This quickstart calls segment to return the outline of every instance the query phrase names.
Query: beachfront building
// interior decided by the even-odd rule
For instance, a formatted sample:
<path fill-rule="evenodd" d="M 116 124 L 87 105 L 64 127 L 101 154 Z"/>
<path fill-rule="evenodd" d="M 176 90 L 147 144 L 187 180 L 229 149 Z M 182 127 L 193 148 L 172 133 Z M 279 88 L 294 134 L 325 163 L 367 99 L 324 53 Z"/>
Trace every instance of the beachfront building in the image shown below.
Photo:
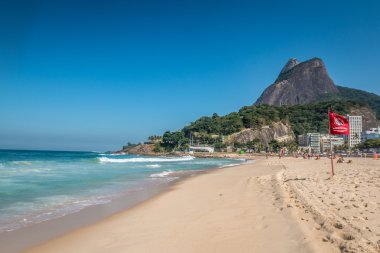
<path fill-rule="evenodd" d="M 308 139 L 306 134 L 302 134 L 304 135 L 299 135 L 298 138 L 298 142 L 299 146 L 303 147 L 307 147 L 308 145 Z"/>
<path fill-rule="evenodd" d="M 204 152 L 213 153 L 214 151 L 214 147 L 210 146 L 191 146 L 189 147 L 189 151 L 190 153 L 199 152 Z"/>
<path fill-rule="evenodd" d="M 321 142 L 320 137 L 321 139 L 321 134 L 319 133 L 306 133 L 308 134 L 300 135 L 298 137 L 299 145 L 302 147 L 309 147 L 312 153 L 314 153 L 319 154 L 321 150 Z"/>
<path fill-rule="evenodd" d="M 322 135 L 321 138 L 321 144 L 322 152 L 326 152 L 330 150 L 331 146 L 330 141 L 330 135 Z M 331 136 L 331 139 L 332 147 L 335 147 L 344 145 L 344 139 L 343 137 L 335 136 Z"/>
<path fill-rule="evenodd" d="M 362 116 L 355 116 L 347 115 L 348 121 L 349 119 L 350 133 L 348 137 L 348 141 L 349 147 L 353 147 L 358 144 L 361 143 L 362 125 Z"/>
<path fill-rule="evenodd" d="M 309 138 L 309 145 L 313 153 L 319 154 L 321 149 L 321 144 L 320 140 L 321 136 L 320 133 L 308 133 Z"/>
<path fill-rule="evenodd" d="M 380 126 L 376 127 L 378 128 L 372 128 L 366 131 L 363 131 L 362 133 L 362 137 L 361 135 L 362 142 L 363 142 L 369 139 L 376 139 L 380 138 Z"/>

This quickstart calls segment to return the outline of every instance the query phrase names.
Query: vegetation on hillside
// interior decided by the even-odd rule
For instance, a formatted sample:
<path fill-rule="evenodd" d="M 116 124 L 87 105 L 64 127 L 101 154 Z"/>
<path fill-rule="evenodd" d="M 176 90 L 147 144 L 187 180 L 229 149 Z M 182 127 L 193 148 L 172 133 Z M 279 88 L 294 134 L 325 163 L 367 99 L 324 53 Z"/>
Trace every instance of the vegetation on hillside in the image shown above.
<path fill-rule="evenodd" d="M 303 134 L 307 132 L 316 132 L 327 133 L 328 129 L 328 121 L 327 112 L 329 107 L 332 107 L 335 112 L 342 114 L 347 114 L 353 106 L 364 105 L 361 103 L 341 100 L 343 101 L 336 101 L 322 102 L 304 105 L 288 106 L 276 107 L 268 105 L 250 106 L 246 106 L 240 109 L 238 113 L 234 112 L 225 116 L 219 116 L 215 114 L 211 117 L 202 117 L 184 128 L 183 130 L 186 136 L 191 132 L 196 132 L 208 134 L 227 135 L 237 132 L 245 128 L 258 129 L 266 125 L 271 126 L 273 123 L 281 121 L 286 124 L 290 124 L 293 130 L 296 135 Z"/>
<path fill-rule="evenodd" d="M 224 149 L 226 146 L 223 142 L 223 137 L 240 131 L 247 128 L 254 129 L 260 129 L 264 126 L 271 126 L 273 123 L 281 121 L 285 124 L 290 125 L 296 136 L 302 134 L 309 132 L 313 132 L 328 133 L 328 121 L 327 112 L 329 107 L 332 107 L 334 111 L 340 114 L 347 114 L 353 106 L 363 106 L 363 103 L 341 100 L 336 101 L 326 101 L 304 105 L 275 107 L 270 105 L 246 106 L 235 112 L 222 116 L 215 113 L 210 117 L 204 116 L 186 126 L 181 131 L 172 132 L 168 131 L 164 133 L 162 137 L 158 136 L 150 137 L 149 140 L 160 140 L 160 147 L 167 151 L 186 149 L 189 145 L 190 140 L 203 144 L 213 145 L 216 149 Z M 256 140 L 246 143 L 233 143 L 236 148 L 245 148 L 255 150 L 263 150 L 265 147 Z M 268 146 L 278 149 L 282 144 L 273 143 Z M 297 143 L 291 143 L 292 148 L 296 147 Z M 161 150 L 158 146 L 156 150 Z"/>
<path fill-rule="evenodd" d="M 290 126 L 296 136 L 310 132 L 328 133 L 328 119 L 327 112 L 330 107 L 336 112 L 343 115 L 348 114 L 353 107 L 366 106 L 370 108 L 376 112 L 378 119 L 380 116 L 380 96 L 375 94 L 355 89 L 338 86 L 340 93 L 334 94 L 328 94 L 321 96 L 317 102 L 304 105 L 287 106 L 277 107 L 268 105 L 250 106 L 243 107 L 237 112 L 233 112 L 224 116 L 220 116 L 215 113 L 211 116 L 203 116 L 186 126 L 181 130 L 173 132 L 167 131 L 161 136 L 149 136 L 149 142 L 155 144 L 154 150 L 157 152 L 165 151 L 169 152 L 175 150 L 184 150 L 188 148 L 191 141 L 202 144 L 212 145 L 217 149 L 225 149 L 224 137 L 240 131 L 244 129 L 260 129 L 264 126 L 271 126 L 275 123 L 280 121 Z M 243 148 L 257 151 L 264 150 L 264 145 L 257 140 L 255 140 L 245 143 L 234 143 L 235 148 Z M 280 148 L 284 145 L 273 140 L 268 147 L 274 150 Z M 297 142 L 288 144 L 288 149 L 293 149 L 297 148 Z"/>
<path fill-rule="evenodd" d="M 370 108 L 377 113 L 376 114 L 377 119 L 380 119 L 380 96 L 377 95 L 373 93 L 368 92 L 361 90 L 350 88 L 339 86 L 337 86 L 338 89 L 340 93 L 330 94 L 326 94 L 320 97 L 319 101 L 353 101 L 359 101 L 363 104 L 368 105 L 369 109 Z"/>

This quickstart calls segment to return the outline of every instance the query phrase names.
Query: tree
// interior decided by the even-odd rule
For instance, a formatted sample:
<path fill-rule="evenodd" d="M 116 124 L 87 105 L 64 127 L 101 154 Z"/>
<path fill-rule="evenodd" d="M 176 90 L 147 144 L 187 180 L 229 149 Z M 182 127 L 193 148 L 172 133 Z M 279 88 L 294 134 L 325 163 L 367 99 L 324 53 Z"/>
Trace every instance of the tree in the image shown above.
<path fill-rule="evenodd" d="M 221 142 L 216 142 L 215 144 L 214 142 L 214 147 L 216 150 L 221 151 L 227 147 L 226 144 L 225 144 Z"/>
<path fill-rule="evenodd" d="M 153 152 L 158 153 L 162 152 L 162 150 L 161 146 L 157 141 L 154 145 Z"/>
<path fill-rule="evenodd" d="M 243 124 L 239 114 L 237 113 L 232 113 L 227 115 L 221 119 L 221 125 L 222 129 L 221 131 L 223 135 L 230 135 L 230 134 L 238 132 L 243 129 Z"/>
<path fill-rule="evenodd" d="M 156 142 L 162 140 L 162 136 L 154 135 L 151 136 L 150 137 L 149 135 L 148 140 L 152 142 Z"/>
<path fill-rule="evenodd" d="M 297 142 L 294 141 L 288 144 L 287 145 L 288 150 L 291 152 L 296 152 L 298 150 L 298 146 L 299 147 Z"/>
<path fill-rule="evenodd" d="M 380 139 L 369 139 L 364 142 L 357 145 L 356 147 L 361 150 L 366 149 L 379 149 L 380 147 Z"/>
<path fill-rule="evenodd" d="M 281 148 L 285 145 L 284 144 L 279 142 L 276 140 L 271 140 L 268 144 L 271 149 L 276 152 Z"/>
<path fill-rule="evenodd" d="M 255 139 L 251 141 L 248 141 L 246 144 L 246 145 L 248 149 L 249 152 L 253 151 L 252 150 L 256 152 L 257 152 L 259 143 L 260 143 L 259 139 Z"/>
<path fill-rule="evenodd" d="M 339 146 L 335 145 L 333 147 L 334 152 L 341 151 L 345 151 L 346 153 L 349 149 L 349 146 L 347 142 L 343 143 L 345 144 Z M 328 151 L 330 150 L 329 148 Z"/>
<path fill-rule="evenodd" d="M 265 149 L 264 144 L 260 142 L 261 143 L 258 143 L 256 152 L 260 152 L 264 150 Z"/>
<path fill-rule="evenodd" d="M 186 138 L 185 138 L 184 134 L 182 131 L 178 131 L 174 132 L 166 131 L 163 136 L 162 141 L 162 146 L 168 151 L 172 151 L 175 149 L 184 150 L 187 146 L 188 148 L 189 140 L 190 139 Z"/>
<path fill-rule="evenodd" d="M 246 146 L 246 144 L 244 143 L 238 142 L 234 142 L 234 148 L 245 148 Z"/>
<path fill-rule="evenodd" d="M 127 149 L 131 147 L 137 146 L 139 144 L 134 144 L 130 142 L 128 142 L 127 145 L 125 145 L 121 148 L 126 149 Z"/>

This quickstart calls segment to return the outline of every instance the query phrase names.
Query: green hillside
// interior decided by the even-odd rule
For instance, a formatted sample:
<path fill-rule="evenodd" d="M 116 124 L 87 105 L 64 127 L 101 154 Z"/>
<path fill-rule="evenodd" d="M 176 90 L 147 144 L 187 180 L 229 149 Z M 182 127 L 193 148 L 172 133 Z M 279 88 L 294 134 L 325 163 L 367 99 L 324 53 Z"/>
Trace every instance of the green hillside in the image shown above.
<path fill-rule="evenodd" d="M 365 106 L 364 103 L 342 100 L 335 101 L 326 101 L 303 105 L 276 107 L 268 105 L 252 106 L 247 106 L 242 108 L 237 112 L 230 113 L 224 116 L 220 116 L 215 113 L 211 116 L 204 116 L 184 127 L 182 130 L 173 132 L 167 131 L 163 134 L 161 147 L 157 146 L 157 150 L 163 148 L 168 151 L 174 149 L 185 149 L 188 145 L 190 138 L 203 144 L 213 145 L 219 148 L 223 146 L 222 136 L 227 136 L 247 128 L 254 129 L 260 129 L 264 126 L 270 126 L 274 123 L 280 121 L 291 126 L 295 136 L 309 132 L 315 132 L 328 133 L 328 121 L 327 112 L 329 107 L 332 107 L 334 111 L 343 115 L 349 113 L 352 107 Z"/>
<path fill-rule="evenodd" d="M 336 112 L 343 115 L 350 113 L 352 108 L 367 107 L 376 112 L 378 119 L 380 115 L 380 96 L 375 94 L 355 89 L 338 86 L 340 94 L 328 94 L 320 97 L 317 102 L 304 105 L 298 105 L 277 107 L 268 105 L 248 106 L 243 107 L 237 112 L 233 112 L 224 116 L 220 116 L 215 113 L 211 116 L 204 116 L 184 127 L 182 130 L 173 132 L 168 131 L 163 134 L 160 146 L 166 150 L 179 149 L 187 148 L 190 138 L 204 144 L 219 146 L 223 145 L 222 138 L 245 129 L 260 129 L 264 126 L 269 126 L 278 121 L 291 126 L 295 136 L 309 132 L 313 132 L 328 133 L 328 118 L 327 113 L 329 106 Z M 158 145 L 156 149 L 161 149 Z"/>
<path fill-rule="evenodd" d="M 362 103 L 368 105 L 369 108 L 376 112 L 376 116 L 379 120 L 380 118 L 380 96 L 376 95 L 376 94 L 357 89 L 349 88 L 341 86 L 337 86 L 337 87 L 340 92 L 341 93 L 332 94 L 328 94 L 324 95 L 319 98 L 319 101 L 343 100 L 348 101 L 357 101 Z"/>
<path fill-rule="evenodd" d="M 245 128 L 258 129 L 265 125 L 270 125 L 275 122 L 281 121 L 287 124 L 290 124 L 293 130 L 296 135 L 308 132 L 323 132 L 327 133 L 328 129 L 328 124 L 327 111 L 330 106 L 338 113 L 347 114 L 353 106 L 364 106 L 364 103 L 341 100 L 335 101 L 326 101 L 303 105 L 275 107 L 267 105 L 253 106 L 247 106 L 242 108 L 237 112 L 231 113 L 225 116 L 219 116 L 216 114 L 210 117 L 204 116 L 184 128 L 183 131 L 187 137 L 190 132 L 196 132 L 213 135 L 228 135 L 239 131 Z"/>

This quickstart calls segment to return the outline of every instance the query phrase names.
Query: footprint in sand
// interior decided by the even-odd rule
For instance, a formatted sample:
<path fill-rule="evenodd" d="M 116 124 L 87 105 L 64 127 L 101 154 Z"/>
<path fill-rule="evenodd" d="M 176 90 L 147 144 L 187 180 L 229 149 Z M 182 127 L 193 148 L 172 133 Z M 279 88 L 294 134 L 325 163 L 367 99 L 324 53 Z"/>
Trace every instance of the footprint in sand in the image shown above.
<path fill-rule="evenodd" d="M 343 225 L 341 223 L 337 222 L 335 224 L 334 222 L 334 227 L 338 229 L 343 229 Z"/>

